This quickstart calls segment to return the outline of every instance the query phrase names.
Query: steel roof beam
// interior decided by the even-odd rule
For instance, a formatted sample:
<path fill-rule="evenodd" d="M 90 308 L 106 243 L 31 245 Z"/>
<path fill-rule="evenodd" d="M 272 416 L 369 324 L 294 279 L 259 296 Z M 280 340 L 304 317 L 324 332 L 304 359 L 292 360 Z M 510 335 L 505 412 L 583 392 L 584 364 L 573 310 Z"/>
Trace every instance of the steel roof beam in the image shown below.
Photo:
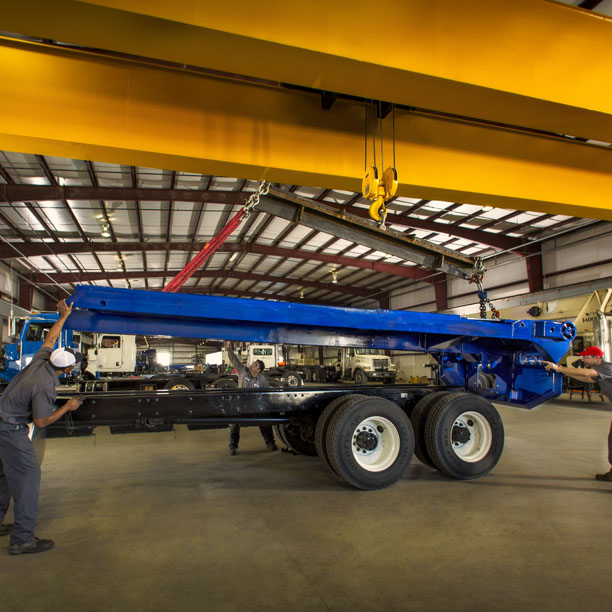
<path fill-rule="evenodd" d="M 433 245 L 427 245 L 421 241 L 407 238 L 398 232 L 376 228 L 370 223 L 364 223 L 361 218 L 345 212 L 338 214 L 332 208 L 288 194 L 271 191 L 268 195 L 261 197 L 258 206 L 258 210 L 325 232 L 337 238 L 341 238 L 418 264 L 422 266 L 451 274 L 463 278 L 469 277 L 472 259 L 459 255 L 448 249 L 438 248 Z"/>
<path fill-rule="evenodd" d="M 297 285 L 322 290 L 337 292 L 358 297 L 370 297 L 379 292 L 370 289 L 310 281 L 293 278 L 279 277 L 268 275 L 219 270 L 217 271 L 206 270 L 194 273 L 193 278 L 233 279 L 259 282 L 278 283 L 289 285 Z M 46 274 L 36 273 L 31 280 L 40 285 L 71 283 L 70 284 L 109 279 L 114 280 L 123 280 L 127 278 L 141 278 L 145 279 L 158 278 L 164 275 L 164 271 L 150 270 L 146 271 L 114 272 L 101 272 L 57 273 Z M 174 271 L 168 271 L 167 274 L 174 274 Z"/>
<path fill-rule="evenodd" d="M 165 189 L 143 188 L 139 189 L 96 187 L 59 187 L 20 185 L 0 185 L 0 194 L 10 201 L 36 200 L 35 201 L 57 200 L 59 196 L 65 195 L 69 200 L 136 200 L 161 201 L 166 200 L 242 205 L 247 202 L 248 194 L 230 191 L 208 191 L 175 189 L 171 190 Z M 410 217 L 410 213 L 427 203 L 426 201 L 417 204 L 402 212 L 389 212 L 387 219 L 388 223 L 406 225 L 412 228 L 449 233 L 445 231 L 449 226 L 453 228 L 452 234 L 458 237 L 483 243 L 503 250 L 510 249 L 520 245 L 520 240 L 471 228 L 457 227 L 463 222 L 481 214 L 477 213 L 448 225 L 434 222 L 433 217 L 422 219 Z M 367 209 L 352 206 L 362 197 L 359 193 L 343 204 L 328 202 L 324 204 L 366 219 L 370 218 Z M 447 209 L 434 217 L 441 216 L 450 210 Z"/>
<path fill-rule="evenodd" d="M 249 197 L 247 193 L 231 191 L 150 188 L 130 188 L 74 186 L 60 186 L 18 185 L 12 184 L 10 185 L 0 185 L 0 192 L 8 201 L 46 201 L 67 199 L 74 200 L 96 200 L 100 199 L 109 200 L 162 201 L 216 203 L 235 205 L 243 205 Z"/>
<path fill-rule="evenodd" d="M 233 253 L 250 253 L 258 255 L 269 255 L 285 258 L 320 261 L 340 266 L 348 266 L 381 272 L 394 276 L 413 279 L 422 279 L 430 276 L 430 271 L 416 266 L 407 266 L 387 263 L 379 261 L 372 261 L 349 257 L 342 257 L 302 250 L 290 249 L 247 243 L 226 243 L 219 248 L 218 252 Z M 110 252 L 123 251 L 130 252 L 147 250 L 152 251 L 163 251 L 167 249 L 181 251 L 193 250 L 201 248 L 201 243 L 179 242 L 174 243 L 157 242 L 133 243 L 117 242 L 96 242 L 92 243 L 98 252 Z M 27 257 L 48 255 L 48 249 L 41 243 L 15 243 L 20 251 Z M 88 245 L 80 243 L 60 243 L 54 245 L 55 254 L 79 253 L 88 251 Z M 5 243 L 0 243 L 0 259 L 9 259 L 22 257 L 14 249 Z"/>

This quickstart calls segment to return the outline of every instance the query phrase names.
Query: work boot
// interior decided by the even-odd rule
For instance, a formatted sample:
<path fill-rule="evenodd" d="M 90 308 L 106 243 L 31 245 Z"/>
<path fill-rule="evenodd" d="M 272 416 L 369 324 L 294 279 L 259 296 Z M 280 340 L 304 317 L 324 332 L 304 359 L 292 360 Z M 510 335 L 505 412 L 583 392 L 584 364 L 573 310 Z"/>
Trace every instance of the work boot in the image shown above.
<path fill-rule="evenodd" d="M 47 551 L 54 547 L 54 541 L 47 539 L 41 539 L 34 537 L 28 542 L 22 544 L 8 545 L 8 551 L 9 555 L 30 554 L 38 553 Z"/>
<path fill-rule="evenodd" d="M 595 477 L 597 480 L 602 481 L 612 482 L 612 470 L 608 472 L 603 474 L 597 474 Z"/>
<path fill-rule="evenodd" d="M 237 455 L 237 448 L 235 447 L 230 447 L 229 452 L 231 453 L 229 454 L 233 456 Z"/>
<path fill-rule="evenodd" d="M 272 442 L 266 443 L 266 449 L 270 451 L 277 451 L 278 449 L 278 448 L 275 442 L 273 440 Z"/>
<path fill-rule="evenodd" d="M 13 524 L 3 524 L 1 525 L 0 526 L 0 536 L 10 535 L 11 532 L 13 527 Z"/>

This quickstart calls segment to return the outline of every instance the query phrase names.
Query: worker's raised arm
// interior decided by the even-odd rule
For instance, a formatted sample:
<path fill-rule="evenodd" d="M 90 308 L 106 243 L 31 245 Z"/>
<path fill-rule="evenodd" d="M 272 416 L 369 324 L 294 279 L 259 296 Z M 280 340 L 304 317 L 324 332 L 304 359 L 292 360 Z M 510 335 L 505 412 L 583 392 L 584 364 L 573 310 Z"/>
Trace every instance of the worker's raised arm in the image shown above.
<path fill-rule="evenodd" d="M 42 347 L 52 348 L 59 337 L 65 322 L 72 310 L 72 303 L 68 306 L 65 300 L 61 300 L 57 305 L 60 316 L 58 320 L 50 329 L 47 333 Z"/>
<path fill-rule="evenodd" d="M 246 368 L 239 358 L 234 352 L 231 347 L 231 341 L 224 341 L 224 347 L 233 366 L 235 367 L 239 374 L 245 372 Z"/>

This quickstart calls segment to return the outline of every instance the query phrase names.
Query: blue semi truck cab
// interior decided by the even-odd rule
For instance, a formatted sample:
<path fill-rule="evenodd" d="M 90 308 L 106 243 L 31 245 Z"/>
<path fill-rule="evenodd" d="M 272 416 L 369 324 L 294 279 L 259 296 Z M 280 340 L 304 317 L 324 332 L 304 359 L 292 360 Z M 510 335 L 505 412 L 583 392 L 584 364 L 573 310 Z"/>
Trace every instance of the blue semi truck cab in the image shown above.
<path fill-rule="evenodd" d="M 13 320 L 15 330 L 11 341 L 3 346 L 3 353 L 0 360 L 0 385 L 8 384 L 19 371 L 28 365 L 34 355 L 41 347 L 49 330 L 59 318 L 57 313 L 44 312 L 33 314 L 25 318 Z M 75 349 L 79 349 L 78 334 L 68 329 L 64 329 L 61 334 L 56 345 Z"/>

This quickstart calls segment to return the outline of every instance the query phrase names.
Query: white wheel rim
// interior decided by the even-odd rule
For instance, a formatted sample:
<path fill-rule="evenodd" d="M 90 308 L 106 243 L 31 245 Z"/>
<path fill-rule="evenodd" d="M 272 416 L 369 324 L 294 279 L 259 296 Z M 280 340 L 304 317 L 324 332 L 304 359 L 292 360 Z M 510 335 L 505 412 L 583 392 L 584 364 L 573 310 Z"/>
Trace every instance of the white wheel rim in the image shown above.
<path fill-rule="evenodd" d="M 171 387 L 170 390 L 189 390 L 189 387 L 183 384 L 176 384 Z"/>
<path fill-rule="evenodd" d="M 400 436 L 394 424 L 386 418 L 378 416 L 373 416 L 363 421 L 356 427 L 352 437 L 352 448 L 353 456 L 360 467 L 371 472 L 380 472 L 390 467 L 398 457 L 400 449 Z"/>
<path fill-rule="evenodd" d="M 451 446 L 456 455 L 465 462 L 472 463 L 478 462 L 485 458 L 491 448 L 493 436 L 491 427 L 487 419 L 481 413 L 469 411 L 461 414 L 455 419 L 453 426 L 451 430 L 450 439 Z M 453 432 L 455 432 L 455 438 L 467 438 L 466 442 L 458 439 L 453 440 Z"/>

